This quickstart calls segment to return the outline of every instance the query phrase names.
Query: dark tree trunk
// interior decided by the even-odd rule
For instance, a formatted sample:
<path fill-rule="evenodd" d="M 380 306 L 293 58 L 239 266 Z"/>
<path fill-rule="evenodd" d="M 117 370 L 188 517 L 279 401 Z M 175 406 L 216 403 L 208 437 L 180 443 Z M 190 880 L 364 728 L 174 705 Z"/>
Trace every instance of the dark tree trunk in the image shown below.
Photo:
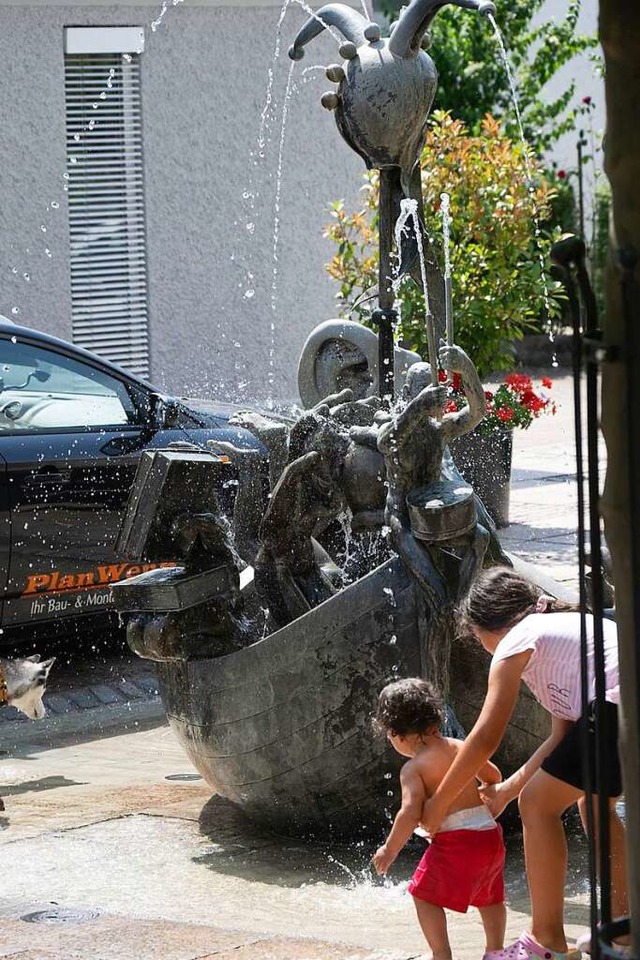
<path fill-rule="evenodd" d="M 604 333 L 606 344 L 623 347 L 619 361 L 603 364 L 603 411 L 602 424 L 608 451 L 608 465 L 603 504 L 606 537 L 611 552 L 616 590 L 617 621 L 619 629 L 621 665 L 622 718 L 621 739 L 626 800 L 633 943 L 635 957 L 640 952 L 640 760 L 640 575 L 638 567 L 639 537 L 633 519 L 639 500 L 640 396 L 640 360 L 637 347 L 640 340 L 640 272 L 637 266 L 626 273 L 626 287 L 630 295 L 623 295 L 623 273 L 617 265 L 611 267 L 608 279 L 607 306 Z M 621 250 L 640 253 L 640 4 L 637 0 L 600 0 L 600 37 L 605 56 L 607 115 L 605 163 L 613 194 L 612 255 Z"/>

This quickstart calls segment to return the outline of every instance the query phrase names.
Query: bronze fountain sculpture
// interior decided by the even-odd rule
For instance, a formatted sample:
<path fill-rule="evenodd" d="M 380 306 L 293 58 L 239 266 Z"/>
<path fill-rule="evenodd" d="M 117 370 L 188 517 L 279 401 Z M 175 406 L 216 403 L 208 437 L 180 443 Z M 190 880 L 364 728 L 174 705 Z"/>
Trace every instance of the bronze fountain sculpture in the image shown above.
<path fill-rule="evenodd" d="M 436 84 L 436 70 L 420 41 L 443 0 L 413 0 L 388 38 L 356 11 L 335 3 L 324 7 L 301 28 L 288 53 L 299 60 L 306 44 L 326 26 L 336 26 L 346 39 L 339 49 L 346 63 L 326 70 L 338 90 L 323 97 L 347 143 L 380 173 L 380 255 L 377 370 L 371 356 L 371 332 L 360 338 L 347 324 L 317 338 L 301 382 L 309 409 L 293 421 L 239 409 L 236 419 L 262 440 L 271 455 L 270 473 L 266 487 L 255 460 L 232 448 L 148 454 L 134 485 L 118 547 L 123 556 L 171 561 L 182 550 L 182 564 L 113 586 L 115 606 L 129 615 L 128 639 L 139 654 L 155 660 L 169 721 L 199 771 L 219 794 L 241 805 L 253 818 L 287 833 L 365 833 L 384 823 L 389 776 L 399 763 L 394 752 L 371 735 L 370 718 L 379 689 L 395 675 L 428 675 L 449 699 L 463 723 L 470 722 L 484 672 L 477 650 L 468 652 L 460 669 L 451 670 L 451 609 L 486 556 L 503 558 L 489 517 L 450 462 L 447 440 L 476 426 L 484 412 L 484 394 L 471 360 L 450 342 L 437 353 L 432 343 L 428 365 L 415 356 L 401 358 L 408 368 L 405 385 L 395 404 L 392 271 L 393 229 L 403 198 L 418 201 L 418 224 L 423 222 L 418 160 Z M 546 734 L 534 703 L 522 702 L 506 740 L 507 766 L 532 752 Z M 460 372 L 468 405 L 453 416 L 443 412 L 443 393 L 435 375 L 440 366 Z M 241 485 L 228 523 L 205 477 L 224 474 L 226 461 Z M 421 228 L 398 250 L 400 273 L 414 270 Z M 428 250 L 427 282 L 444 298 L 434 253 Z M 490 0 L 449 0 L 461 7 L 492 14 Z"/>

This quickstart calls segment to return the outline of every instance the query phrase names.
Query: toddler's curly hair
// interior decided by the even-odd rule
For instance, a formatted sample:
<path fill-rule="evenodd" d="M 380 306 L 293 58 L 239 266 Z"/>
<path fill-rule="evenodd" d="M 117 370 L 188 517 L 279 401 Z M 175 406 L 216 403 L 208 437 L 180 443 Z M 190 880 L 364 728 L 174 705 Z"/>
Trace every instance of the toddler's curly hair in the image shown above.
<path fill-rule="evenodd" d="M 391 683 L 384 687 L 379 696 L 375 722 L 379 730 L 402 736 L 409 734 L 423 734 L 434 727 L 441 728 L 445 718 L 444 702 L 431 683 L 420 678 L 406 678 Z"/>

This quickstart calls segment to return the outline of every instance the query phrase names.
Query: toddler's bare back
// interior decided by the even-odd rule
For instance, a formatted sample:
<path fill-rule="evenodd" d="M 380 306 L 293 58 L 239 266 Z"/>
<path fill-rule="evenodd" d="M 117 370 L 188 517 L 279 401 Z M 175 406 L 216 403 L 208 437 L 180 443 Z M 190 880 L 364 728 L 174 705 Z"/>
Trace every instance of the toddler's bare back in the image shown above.
<path fill-rule="evenodd" d="M 438 734 L 428 737 L 424 747 L 409 761 L 417 771 L 423 782 L 427 798 L 432 796 L 452 764 L 462 744 L 461 740 L 443 737 Z M 474 778 L 458 795 L 447 811 L 447 816 L 460 810 L 481 806 L 482 802 L 478 789 L 477 782 Z"/>

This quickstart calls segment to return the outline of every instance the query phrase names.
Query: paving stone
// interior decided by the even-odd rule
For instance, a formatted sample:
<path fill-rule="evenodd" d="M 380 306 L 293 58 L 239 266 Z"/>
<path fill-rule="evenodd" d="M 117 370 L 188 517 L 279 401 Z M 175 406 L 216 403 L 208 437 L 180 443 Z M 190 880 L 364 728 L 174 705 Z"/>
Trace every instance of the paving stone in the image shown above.
<path fill-rule="evenodd" d="M 8 706 L 0 708 L 0 722 L 25 722 L 28 718 L 14 707 L 12 706 Z"/>
<path fill-rule="evenodd" d="M 89 689 L 100 701 L 102 703 L 106 705 L 123 702 L 124 698 L 121 692 L 107 685 L 102 684 L 100 685 L 91 685 Z"/>
<path fill-rule="evenodd" d="M 64 714 L 76 710 L 77 706 L 64 696 L 57 694 L 48 694 L 43 697 L 43 702 L 48 712 L 58 715 Z"/>
<path fill-rule="evenodd" d="M 139 699 L 145 696 L 146 692 L 134 683 L 127 680 L 122 680 L 117 682 L 114 686 L 122 692 L 128 699 Z"/>
<path fill-rule="evenodd" d="M 140 677 L 135 681 L 136 685 L 143 688 L 147 693 L 155 696 L 159 696 L 159 688 L 157 679 L 151 675 L 147 677 Z"/>
<path fill-rule="evenodd" d="M 65 692 L 65 696 L 80 709 L 90 709 L 100 705 L 100 700 L 93 694 L 89 688 L 77 688 L 79 689 L 70 690 Z"/>

